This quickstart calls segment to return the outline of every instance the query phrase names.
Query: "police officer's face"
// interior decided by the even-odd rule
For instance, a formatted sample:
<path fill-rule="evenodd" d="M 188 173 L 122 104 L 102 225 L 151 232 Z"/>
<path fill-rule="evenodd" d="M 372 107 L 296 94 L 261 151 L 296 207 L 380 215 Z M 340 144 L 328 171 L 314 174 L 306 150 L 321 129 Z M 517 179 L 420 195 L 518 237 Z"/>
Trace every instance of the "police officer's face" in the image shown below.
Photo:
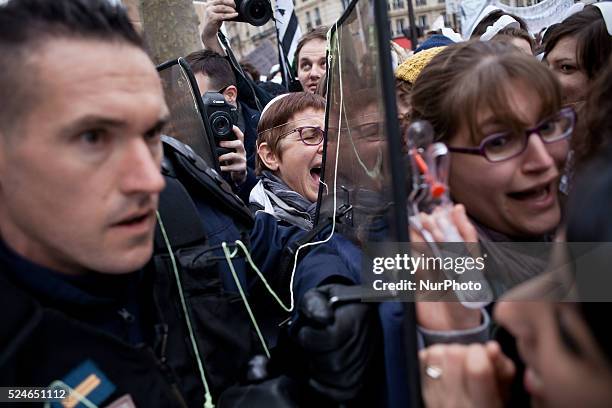
<path fill-rule="evenodd" d="M 130 45 L 92 40 L 57 39 L 46 42 L 36 49 L 27 65 L 33 72 L 32 82 L 36 81 L 38 96 L 13 132 L 0 134 L 0 229 L 3 239 L 10 247 L 29 260 L 64 273 L 72 274 L 94 271 L 105 273 L 127 273 L 142 267 L 151 256 L 158 195 L 165 185 L 159 169 L 162 155 L 160 131 L 168 112 L 158 76 L 152 63 L 144 52 Z"/>

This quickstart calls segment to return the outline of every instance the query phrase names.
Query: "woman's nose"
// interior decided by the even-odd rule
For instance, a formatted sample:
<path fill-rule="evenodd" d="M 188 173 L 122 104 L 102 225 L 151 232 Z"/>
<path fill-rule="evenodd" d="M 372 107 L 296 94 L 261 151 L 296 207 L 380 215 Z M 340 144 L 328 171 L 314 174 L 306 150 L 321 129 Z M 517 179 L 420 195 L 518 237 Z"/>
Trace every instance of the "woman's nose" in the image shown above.
<path fill-rule="evenodd" d="M 538 172 L 544 172 L 555 166 L 555 162 L 541 138 L 538 134 L 532 132 L 528 137 L 526 150 L 524 156 L 523 167 L 524 171 L 529 173 Z"/>

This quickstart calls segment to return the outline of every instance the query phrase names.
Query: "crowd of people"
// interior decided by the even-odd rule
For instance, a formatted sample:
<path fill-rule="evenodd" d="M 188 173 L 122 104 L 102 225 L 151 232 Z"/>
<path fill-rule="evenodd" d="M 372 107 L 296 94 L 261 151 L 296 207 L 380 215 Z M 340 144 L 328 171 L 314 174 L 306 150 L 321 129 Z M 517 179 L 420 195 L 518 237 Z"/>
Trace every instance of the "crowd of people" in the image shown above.
<path fill-rule="evenodd" d="M 456 240 L 489 255 L 484 274 L 495 300 L 471 305 L 461 301 L 415 302 L 415 322 L 400 303 L 386 299 L 362 300 L 363 266 L 368 260 L 365 243 L 379 240 L 395 221 L 386 221 L 357 239 L 336 229 L 337 211 L 350 212 L 350 206 L 335 208 L 329 222 L 322 222 L 321 202 L 341 187 L 324 178 L 344 156 L 337 136 L 347 132 L 352 144 L 350 155 L 360 151 L 367 174 L 383 171 L 388 155 L 379 151 L 386 127 L 362 122 L 379 105 L 363 92 L 348 93 L 358 113 L 347 129 L 334 126 L 329 109 L 328 27 L 318 27 L 304 35 L 298 44 L 293 65 L 303 91 L 293 92 L 259 82 L 254 68 L 237 65 L 217 35 L 223 23 L 238 17 L 234 0 L 205 1 L 201 50 L 183 56 L 194 76 L 197 97 L 217 93 L 234 110 L 233 140 L 222 140 L 216 147 L 224 152 L 211 164 L 181 141 L 160 77 L 143 41 L 122 6 L 103 0 L 10 0 L 0 6 L 0 220 L 0 387 L 59 387 L 71 395 L 64 407 L 171 407 L 412 406 L 413 365 L 419 366 L 422 404 L 427 407 L 573 406 L 602 407 L 612 405 L 612 348 L 605 318 L 611 310 L 610 261 L 612 178 L 612 2 L 577 3 L 557 23 L 534 35 L 525 20 L 492 6 L 464 41 L 449 29 L 433 32 L 412 52 L 391 45 L 395 72 L 395 91 L 403 155 L 427 169 L 409 130 L 414 123 L 429 123 L 433 142 L 445 146 L 450 160 L 444 193 L 447 201 L 410 213 L 409 240 L 434 245 Z M 352 180 L 360 194 L 379 199 L 384 186 L 362 183 Z M 552 250 L 531 257 L 515 251 L 513 244 L 528 243 Z M 408 346 L 406 326 L 416 333 L 418 356 Z M 577 250 L 573 243 L 591 243 L 587 249 Z"/>

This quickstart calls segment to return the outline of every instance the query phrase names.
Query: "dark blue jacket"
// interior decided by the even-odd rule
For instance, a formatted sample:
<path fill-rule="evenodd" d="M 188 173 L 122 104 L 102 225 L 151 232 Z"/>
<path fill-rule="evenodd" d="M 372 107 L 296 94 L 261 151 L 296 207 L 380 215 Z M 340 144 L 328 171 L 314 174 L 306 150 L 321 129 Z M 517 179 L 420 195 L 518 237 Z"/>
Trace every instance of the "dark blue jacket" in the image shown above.
<path fill-rule="evenodd" d="M 252 109 L 244 103 L 239 102 L 245 126 L 242 130 L 244 135 L 244 142 L 247 158 L 247 177 L 245 181 L 234 189 L 236 193 L 245 203 L 249 204 L 249 196 L 251 191 L 257 183 L 258 181 L 254 171 L 257 153 L 256 140 L 257 142 L 257 127 L 260 117 L 260 112 L 254 109 Z"/>
<path fill-rule="evenodd" d="M 328 242 L 314 247 L 300 263 L 296 271 L 295 286 L 296 299 L 301 299 L 307 290 L 318 286 L 325 281 L 344 280 L 356 285 L 361 282 L 360 274 L 363 253 L 357 246 L 339 234 L 335 234 Z M 404 363 L 406 359 L 406 354 L 402 331 L 402 326 L 404 318 L 404 310 L 401 302 L 381 302 L 378 307 L 379 315 L 383 333 L 386 392 L 381 397 L 381 406 L 392 408 L 409 407 L 409 402 L 407 392 L 407 369 Z"/>
<path fill-rule="evenodd" d="M 257 139 L 257 128 L 260 118 L 260 112 L 256 110 L 252 109 L 242 102 L 238 102 L 241 108 L 245 126 L 243 130 L 244 136 L 244 143 L 247 156 L 247 167 L 255 170 L 255 164 L 257 153 L 256 143 Z"/>

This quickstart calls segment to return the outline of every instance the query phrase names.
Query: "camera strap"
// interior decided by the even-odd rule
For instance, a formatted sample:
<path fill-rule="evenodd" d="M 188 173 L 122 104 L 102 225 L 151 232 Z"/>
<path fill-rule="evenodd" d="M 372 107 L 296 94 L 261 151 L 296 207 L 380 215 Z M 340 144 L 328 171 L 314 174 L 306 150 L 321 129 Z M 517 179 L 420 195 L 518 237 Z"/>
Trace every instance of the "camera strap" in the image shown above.
<path fill-rule="evenodd" d="M 258 110 L 262 112 L 263 107 L 255 91 L 253 82 L 250 79 L 245 73 L 241 66 L 238 62 L 224 34 L 219 30 L 217 34 L 219 40 L 229 59 L 235 71 L 239 73 L 248 84 L 254 99 L 256 105 Z"/>

